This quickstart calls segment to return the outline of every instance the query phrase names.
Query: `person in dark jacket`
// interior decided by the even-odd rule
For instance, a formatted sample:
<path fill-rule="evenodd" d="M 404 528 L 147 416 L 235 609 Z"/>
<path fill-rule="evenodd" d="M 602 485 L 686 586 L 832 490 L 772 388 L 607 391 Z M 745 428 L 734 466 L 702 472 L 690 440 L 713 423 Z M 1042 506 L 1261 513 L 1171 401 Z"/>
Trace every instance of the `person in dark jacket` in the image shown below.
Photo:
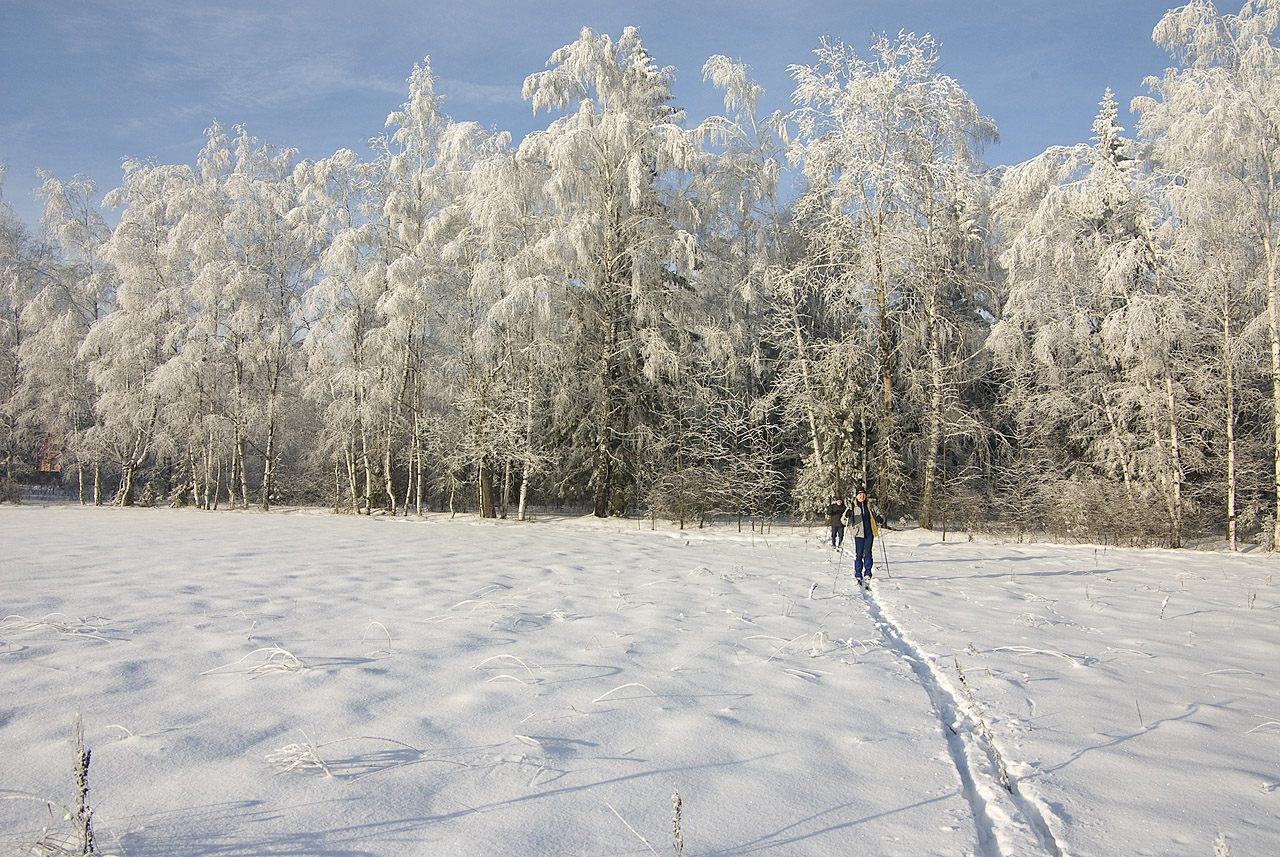
<path fill-rule="evenodd" d="M 842 498 L 837 496 L 828 507 L 826 513 L 826 520 L 831 529 L 831 543 L 833 548 L 841 548 L 845 532 L 845 517 L 848 510 Z"/>
<path fill-rule="evenodd" d="M 855 550 L 854 570 L 856 579 L 860 583 L 872 577 L 873 554 L 872 550 L 874 539 L 879 533 L 879 515 L 875 512 L 874 507 L 868 500 L 865 489 L 860 487 L 855 500 L 846 513 L 846 520 L 854 538 Z"/>

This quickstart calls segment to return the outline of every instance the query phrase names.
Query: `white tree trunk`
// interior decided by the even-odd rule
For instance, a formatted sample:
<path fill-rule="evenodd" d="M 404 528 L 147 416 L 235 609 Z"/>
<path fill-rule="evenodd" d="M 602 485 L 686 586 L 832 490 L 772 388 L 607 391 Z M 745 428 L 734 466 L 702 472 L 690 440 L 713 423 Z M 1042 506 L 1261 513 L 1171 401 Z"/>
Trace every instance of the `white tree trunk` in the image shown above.
<path fill-rule="evenodd" d="M 924 476 L 919 517 L 920 527 L 928 529 L 933 529 L 933 516 L 937 486 L 937 461 L 942 439 L 944 375 L 937 332 L 940 324 L 937 300 L 937 288 L 935 283 L 930 289 L 927 310 L 927 332 L 926 340 L 929 353 L 931 386 L 928 413 L 928 428 L 926 444 L 921 461 Z"/>
<path fill-rule="evenodd" d="M 1227 504 L 1227 533 L 1229 550 L 1237 551 L 1237 473 L 1235 424 L 1236 420 L 1234 387 L 1236 382 L 1234 359 L 1231 337 L 1231 296 L 1230 279 L 1223 277 L 1223 352 L 1226 365 L 1225 392 L 1226 396 L 1224 417 L 1227 446 L 1226 500 Z"/>
<path fill-rule="evenodd" d="M 1172 482 L 1169 500 L 1172 534 L 1172 547 L 1181 548 L 1183 505 L 1182 487 L 1184 478 L 1181 457 L 1181 444 L 1178 430 L 1177 403 L 1174 386 L 1171 378 L 1166 376 L 1165 382 L 1168 411 L 1169 450 L 1171 471 L 1170 476 Z"/>
<path fill-rule="evenodd" d="M 1264 262 L 1267 267 L 1267 309 L 1271 359 L 1273 440 L 1274 503 L 1273 507 L 1274 517 L 1272 533 L 1272 550 L 1280 549 L 1280 283 L 1277 278 L 1277 250 L 1273 233 L 1274 224 L 1268 221 L 1263 230 Z M 1276 191 L 1276 178 L 1273 172 L 1269 177 L 1269 190 L 1273 199 Z"/>

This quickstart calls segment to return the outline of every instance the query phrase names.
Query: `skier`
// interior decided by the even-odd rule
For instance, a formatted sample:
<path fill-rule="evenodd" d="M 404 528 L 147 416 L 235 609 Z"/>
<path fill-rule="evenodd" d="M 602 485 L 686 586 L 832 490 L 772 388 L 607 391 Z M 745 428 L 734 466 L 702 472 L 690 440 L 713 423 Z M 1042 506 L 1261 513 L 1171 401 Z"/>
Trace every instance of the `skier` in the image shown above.
<path fill-rule="evenodd" d="M 828 507 L 826 513 L 826 520 L 831 529 L 831 543 L 833 548 L 841 548 L 845 530 L 845 517 L 848 511 L 842 498 L 837 495 Z"/>
<path fill-rule="evenodd" d="M 860 586 L 864 584 L 864 577 L 868 584 L 872 576 L 873 555 L 872 550 L 874 538 L 879 534 L 879 524 L 882 520 L 868 501 L 865 488 L 859 487 L 855 501 L 845 514 L 854 538 L 855 548 L 854 570 L 856 579 Z"/>

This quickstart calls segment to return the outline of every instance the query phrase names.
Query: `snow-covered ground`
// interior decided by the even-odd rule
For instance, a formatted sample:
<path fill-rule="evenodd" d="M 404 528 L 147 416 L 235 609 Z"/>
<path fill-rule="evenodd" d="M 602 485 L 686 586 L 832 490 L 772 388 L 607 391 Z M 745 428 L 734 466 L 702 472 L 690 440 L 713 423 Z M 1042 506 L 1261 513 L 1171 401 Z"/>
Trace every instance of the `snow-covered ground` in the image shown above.
<path fill-rule="evenodd" d="M 870 595 L 852 586 L 849 560 L 822 546 L 820 527 L 739 532 L 735 524 L 682 532 L 662 523 L 545 517 L 531 522 L 347 517 L 328 514 L 0 507 L 0 797 L 0 853 L 72 833 L 58 806 L 74 805 L 73 734 L 78 711 L 91 757 L 90 798 L 99 852 L 142 857 L 185 855 L 635 855 L 675 853 L 673 793 L 678 792 L 685 855 L 1214 855 L 1274 857 L 1280 850 L 1280 568 L 1276 556 L 996 543 L 915 530 L 887 533 Z"/>

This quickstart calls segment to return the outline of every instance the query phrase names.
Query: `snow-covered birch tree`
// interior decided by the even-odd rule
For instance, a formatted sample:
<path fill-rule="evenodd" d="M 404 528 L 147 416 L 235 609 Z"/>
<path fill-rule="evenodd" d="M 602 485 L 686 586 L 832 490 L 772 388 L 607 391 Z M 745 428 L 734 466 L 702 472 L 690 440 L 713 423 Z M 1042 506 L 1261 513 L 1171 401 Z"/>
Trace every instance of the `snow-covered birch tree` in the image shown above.
<path fill-rule="evenodd" d="M 268 146 L 238 127 L 233 139 L 217 124 L 208 130 L 208 143 L 197 160 L 200 170 L 199 205 L 191 205 L 174 230 L 192 249 L 192 330 L 182 354 L 174 357 L 183 367 L 171 397 L 176 403 L 188 398 L 184 387 L 195 377 L 206 395 L 199 402 L 188 400 L 183 420 L 198 429 L 188 442 L 185 464 L 190 468 L 189 488 L 199 495 L 202 484 L 208 494 L 209 473 L 224 452 L 211 442 L 220 422 L 229 432 L 229 496 L 244 506 L 249 505 L 249 461 L 261 461 L 260 477 L 253 478 L 263 510 L 271 508 L 279 466 L 281 403 L 291 398 L 298 338 L 304 323 L 300 305 L 317 250 L 309 233 L 294 215 L 299 195 L 294 179 L 294 152 Z"/>
<path fill-rule="evenodd" d="M 550 460 L 548 407 L 564 354 L 559 341 L 562 305 L 554 301 L 563 291 L 553 273 L 560 271 L 558 248 L 548 247 L 543 195 L 549 172 L 547 164 L 519 157 L 498 138 L 485 147 L 489 150 L 467 170 L 466 190 L 455 199 L 456 216 L 462 223 L 446 247 L 446 258 L 460 274 L 466 295 L 453 319 L 467 321 L 456 333 L 457 356 L 462 358 L 455 373 L 457 413 L 471 458 L 481 466 L 481 514 L 507 514 L 514 480 L 518 475 L 517 517 L 524 521 L 535 476 L 545 471 Z M 491 484 L 500 466 L 501 492 L 495 496 Z"/>
<path fill-rule="evenodd" d="M 136 476 L 148 462 L 162 430 L 163 369 L 173 356 L 181 354 L 190 326 L 191 248 L 175 229 L 188 206 L 199 201 L 196 173 L 188 166 L 147 164 L 134 160 L 126 162 L 124 184 L 106 196 L 107 203 L 122 208 L 121 221 L 104 249 L 119 277 L 114 310 L 101 318 L 90 329 L 81 350 L 97 390 L 98 424 L 89 430 L 91 444 L 102 450 L 121 473 L 114 504 L 129 505 L 135 501 Z"/>
<path fill-rule="evenodd" d="M 307 394 L 324 410 L 325 446 L 335 465 L 335 481 L 344 486 L 353 508 L 369 512 L 376 503 L 393 511 L 407 508 L 414 497 L 419 508 L 428 468 L 438 470 L 448 465 L 426 460 L 430 435 L 441 427 L 427 399 L 445 396 L 451 367 L 438 363 L 428 372 L 444 329 L 456 322 L 459 294 L 466 294 L 455 267 L 444 259 L 444 245 L 459 227 L 452 204 L 463 188 L 470 163 L 484 152 L 488 136 L 472 123 L 454 123 L 442 111 L 429 61 L 424 59 L 408 79 L 408 100 L 387 116 L 387 133 L 372 140 L 375 159 L 366 163 L 348 149 L 298 169 L 304 205 L 297 216 L 327 236 L 316 281 L 305 297 L 311 321 L 304 345 L 309 358 Z"/>
<path fill-rule="evenodd" d="M 806 184 L 797 202 L 797 217 L 808 235 L 808 263 L 826 266 L 830 300 L 844 304 L 851 328 L 839 335 L 850 340 L 850 347 L 832 352 L 838 363 L 862 366 L 874 360 L 874 383 L 853 375 L 841 395 L 850 402 L 874 397 L 875 479 L 880 507 L 888 511 L 908 480 L 899 415 L 903 380 L 916 355 L 904 348 L 911 327 L 922 320 L 926 331 L 919 356 L 931 361 L 927 436 L 917 468 L 926 479 L 922 490 L 931 493 L 939 447 L 942 406 L 947 396 L 943 366 L 958 367 L 954 357 L 965 349 L 957 337 L 947 337 L 937 289 L 974 272 L 953 266 L 955 241 L 968 241 L 972 212 L 980 190 L 978 153 L 995 134 L 994 124 L 981 115 L 957 81 L 939 72 L 936 43 L 930 36 L 877 37 L 866 60 L 840 41 L 822 40 L 814 66 L 793 65 L 798 132 L 792 158 L 802 164 Z M 814 436 L 814 449 L 821 451 L 824 432 L 835 449 L 841 446 L 849 411 Z"/>
<path fill-rule="evenodd" d="M 653 403 L 658 383 L 679 370 L 672 328 L 693 262 L 692 239 L 679 225 L 682 201 L 676 177 L 695 163 L 698 153 L 681 124 L 683 114 L 671 105 L 673 68 L 659 68 L 643 45 L 638 30 L 628 27 L 617 41 L 585 28 L 577 41 L 552 53 L 546 70 L 527 77 L 523 92 L 535 110 L 563 111 L 546 130 L 530 134 L 519 147 L 520 158 L 547 165 L 551 174 L 546 186 L 552 233 L 548 240 L 561 248 L 559 277 L 568 309 L 567 352 L 575 357 L 571 383 L 562 388 L 555 406 L 565 442 L 571 448 L 564 485 L 589 491 L 596 516 L 622 513 L 633 499 L 637 463 L 645 456 L 642 427 L 662 420 Z"/>
<path fill-rule="evenodd" d="M 55 274 L 47 250 L 35 240 L 6 204 L 0 201 L 0 467 L 0 478 L 7 488 L 23 470 L 34 467 L 33 454 L 39 443 L 39 427 L 33 424 L 33 400 L 36 390 L 24 383 L 23 350 L 30 351 L 29 342 L 36 337 L 40 321 L 38 307 L 39 297 L 48 287 L 48 280 Z M 0 164 L 0 189 L 3 185 L 4 171 Z"/>
<path fill-rule="evenodd" d="M 441 214 L 460 190 L 479 129 L 468 122 L 458 126 L 444 113 L 428 58 L 416 64 L 408 82 L 408 100 L 388 115 L 385 125 L 389 133 L 375 141 L 379 179 L 381 245 L 378 249 L 374 276 L 384 284 L 375 304 L 375 316 L 363 346 L 366 357 L 363 422 L 377 432 L 369 435 L 377 451 L 376 470 L 380 473 L 387 504 L 393 513 L 397 507 L 395 475 L 398 466 L 416 478 L 422 476 L 423 435 L 427 428 L 422 419 L 421 386 L 429 339 L 456 307 L 448 284 L 452 274 L 441 264 L 442 236 Z M 407 507 L 410 480 L 406 479 L 405 498 Z"/>
<path fill-rule="evenodd" d="M 1220 323 L 1227 367 L 1233 370 L 1237 348 L 1229 321 L 1240 310 L 1230 307 L 1231 301 L 1260 296 L 1245 324 L 1262 335 L 1269 355 L 1270 465 L 1266 542 L 1280 546 L 1280 43 L 1277 39 L 1280 5 L 1270 0 L 1246 2 L 1237 14 L 1223 14 L 1209 0 L 1194 0 L 1167 13 L 1155 27 L 1153 38 L 1181 63 L 1149 81 L 1155 97 L 1134 99 L 1134 107 L 1141 115 L 1140 132 L 1150 141 L 1165 196 L 1185 228 L 1213 239 L 1213 276 L 1219 280 L 1223 303 Z M 1229 403 L 1223 417 L 1228 438 L 1227 519 L 1233 536 L 1238 513 L 1234 402 Z M 1241 278 L 1241 291 L 1232 296 L 1231 278 Z M 1229 376 L 1228 389 L 1240 382 Z"/>
<path fill-rule="evenodd" d="M 80 498 L 84 501 L 84 465 L 89 464 L 93 471 L 92 490 L 95 503 L 101 501 L 101 462 L 84 448 L 84 435 L 94 422 L 94 390 L 88 379 L 87 364 L 79 349 L 90 328 L 113 308 L 115 289 L 114 271 L 105 258 L 105 246 L 112 232 L 99 211 L 95 182 L 80 175 L 65 182 L 44 171 L 39 196 L 46 201 L 41 224 L 56 249 L 62 268 L 56 276 L 50 277 L 32 309 L 35 313 L 34 334 L 23 346 L 24 382 L 32 391 L 33 416 L 67 456 L 63 465 L 75 460 Z"/>
<path fill-rule="evenodd" d="M 1171 276 L 1165 243 L 1159 236 L 1161 221 L 1147 175 L 1116 121 L 1117 105 L 1108 89 L 1095 119 L 1093 143 L 1053 148 L 1003 175 L 1000 206 L 1010 240 L 1003 259 L 1008 272 L 1008 300 L 988 344 L 1008 378 L 1003 402 L 1015 410 L 1021 451 L 1076 485 L 1072 491 L 1046 480 L 1045 489 L 1058 496 L 1050 503 L 1064 527 L 1098 526 L 1099 512 L 1142 533 L 1149 525 L 1145 508 L 1150 501 L 1165 508 L 1170 543 L 1181 543 L 1187 448 L 1185 430 L 1189 372 L 1181 349 L 1190 334 L 1178 284 Z M 1123 486 L 1123 503 L 1115 505 L 1086 485 L 1077 464 Z"/>
<path fill-rule="evenodd" d="M 344 494 L 353 513 L 372 505 L 373 479 L 364 409 L 366 378 L 365 338 L 374 321 L 376 305 L 384 288 L 371 262 L 380 232 L 376 226 L 377 207 L 371 187 L 375 185 L 375 169 L 352 150 L 345 149 L 316 162 L 303 162 L 294 171 L 301 193 L 301 210 L 310 231 L 322 248 L 315 281 L 304 295 L 304 306 L 311 323 L 302 344 L 308 361 L 304 393 L 320 413 L 321 429 L 317 438 L 318 454 L 327 457 L 334 468 L 334 509 L 341 508 Z"/>
<path fill-rule="evenodd" d="M 741 513 L 767 511 L 778 501 L 782 458 L 791 456 L 791 435 L 781 430 L 783 421 L 772 392 L 777 379 L 768 310 L 777 273 L 782 267 L 789 210 L 783 201 L 780 186 L 789 142 L 786 113 L 779 111 L 761 115 L 764 91 L 744 64 L 716 54 L 703 65 L 703 78 L 723 91 L 724 114 L 703 120 L 692 138 L 706 150 L 705 166 L 696 173 L 690 189 L 697 209 L 698 287 L 706 321 L 699 333 L 702 399 L 700 424 L 691 427 L 709 448 L 704 457 L 715 464 L 708 471 L 705 505 Z"/>

